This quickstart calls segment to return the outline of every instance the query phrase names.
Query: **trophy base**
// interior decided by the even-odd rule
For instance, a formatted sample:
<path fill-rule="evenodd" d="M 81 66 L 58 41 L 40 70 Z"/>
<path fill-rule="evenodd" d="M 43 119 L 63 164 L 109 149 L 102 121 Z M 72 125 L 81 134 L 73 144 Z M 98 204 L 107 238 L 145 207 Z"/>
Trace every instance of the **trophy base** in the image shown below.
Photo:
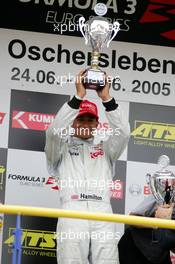
<path fill-rule="evenodd" d="M 98 90 L 102 90 L 104 88 L 105 84 L 105 73 L 102 71 L 98 69 L 87 69 L 85 75 L 84 79 L 83 80 L 83 84 L 85 88 L 85 89 Z"/>

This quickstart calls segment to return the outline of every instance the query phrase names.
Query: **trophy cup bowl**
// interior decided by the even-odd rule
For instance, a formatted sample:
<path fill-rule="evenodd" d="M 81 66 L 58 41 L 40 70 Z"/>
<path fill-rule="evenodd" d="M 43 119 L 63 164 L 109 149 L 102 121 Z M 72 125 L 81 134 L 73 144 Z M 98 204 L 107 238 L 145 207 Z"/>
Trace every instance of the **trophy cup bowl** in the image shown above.
<path fill-rule="evenodd" d="M 113 24 L 110 24 L 106 18 L 100 16 L 96 16 L 88 20 L 85 24 L 85 18 L 80 16 L 79 20 L 79 24 L 80 30 L 85 39 L 85 44 L 89 44 L 92 48 L 91 57 L 91 66 L 87 69 L 86 69 L 84 78 L 83 83 L 85 88 L 88 89 L 98 90 L 103 89 L 104 85 L 105 87 L 106 79 L 105 72 L 98 68 L 100 53 L 103 47 L 109 47 L 109 44 L 116 35 L 119 30 L 119 24 L 116 20 Z"/>
<path fill-rule="evenodd" d="M 153 175 L 147 174 L 148 182 L 150 186 L 152 194 L 153 194 L 158 204 L 168 204 L 170 205 L 173 201 L 174 203 L 175 193 L 175 174 L 171 171 L 165 168 L 169 165 L 169 157 L 165 155 L 163 155 L 159 157 L 158 163 L 161 167 L 161 169 L 160 170 L 155 172 Z"/>

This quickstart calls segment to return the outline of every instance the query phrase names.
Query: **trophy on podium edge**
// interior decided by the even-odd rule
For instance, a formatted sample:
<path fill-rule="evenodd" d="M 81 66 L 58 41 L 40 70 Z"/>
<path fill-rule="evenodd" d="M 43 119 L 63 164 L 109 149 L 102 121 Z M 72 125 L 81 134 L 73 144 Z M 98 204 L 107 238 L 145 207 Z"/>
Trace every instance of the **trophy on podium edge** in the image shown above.
<path fill-rule="evenodd" d="M 86 69 L 84 76 L 83 82 L 85 89 L 102 90 L 105 85 L 106 79 L 105 72 L 101 70 L 98 66 L 99 62 L 100 52 L 101 52 L 103 47 L 107 47 L 108 48 L 110 43 L 114 38 L 117 34 L 120 29 L 120 25 L 118 21 L 116 21 L 112 24 L 107 20 L 108 19 L 102 16 L 106 14 L 107 10 L 107 9 L 106 5 L 102 3 L 99 3 L 95 5 L 94 10 L 97 16 L 94 17 L 90 19 L 85 23 L 85 18 L 80 16 L 79 21 L 79 27 L 82 34 L 85 39 L 85 45 L 89 44 L 92 48 L 91 57 L 91 65 L 90 67 Z"/>
<path fill-rule="evenodd" d="M 165 155 L 161 155 L 158 160 L 158 163 L 161 168 L 153 174 L 154 175 L 148 174 L 146 175 L 147 179 L 147 181 L 156 200 L 158 204 L 167 204 L 171 205 L 172 202 L 173 204 L 175 197 L 175 175 L 172 171 L 167 169 L 170 163 L 170 161 L 169 157 Z"/>

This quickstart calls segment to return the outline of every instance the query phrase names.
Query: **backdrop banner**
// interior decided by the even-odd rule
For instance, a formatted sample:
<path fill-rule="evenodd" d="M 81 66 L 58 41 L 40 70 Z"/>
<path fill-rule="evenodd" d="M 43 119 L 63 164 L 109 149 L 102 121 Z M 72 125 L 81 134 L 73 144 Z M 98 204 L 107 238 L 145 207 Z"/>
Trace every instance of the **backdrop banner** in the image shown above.
<path fill-rule="evenodd" d="M 86 20 L 95 15 L 93 9 L 96 2 L 104 2 L 109 9 L 105 16 L 112 22 L 119 20 L 121 29 L 109 48 L 105 48 L 101 54 L 99 67 L 112 77 L 112 83 L 110 93 L 124 111 L 125 119 L 129 121 L 131 128 L 131 133 L 129 143 L 115 165 L 111 203 L 114 213 L 128 214 L 134 208 L 146 197 L 151 194 L 146 179 L 146 173 L 152 174 L 159 169 L 157 162 L 160 155 L 164 154 L 169 156 L 171 161 L 170 169 L 175 172 L 175 88 L 175 0 L 119 0 L 115 1 L 79 0 L 14 0 L 4 2 L 0 10 L 0 111 L 0 202 L 7 204 L 59 208 L 58 198 L 59 188 L 55 180 L 47 171 L 44 150 L 46 130 L 63 104 L 75 94 L 75 81 L 76 75 L 81 69 L 85 69 L 90 65 L 91 53 L 91 47 L 85 46 L 84 39 L 80 33 L 78 25 L 79 16 L 84 16 Z M 30 217 L 22 217 L 22 263 L 31 263 L 56 264 L 56 238 L 55 234 L 57 219 Z M 16 216 L 2 216 L 3 228 L 0 234 L 0 250 L 1 264 L 11 263 Z M 87 98 L 97 104 L 100 114 L 98 130 L 109 129 L 109 124 L 102 104 L 95 91 L 87 90 Z M 116 244 L 124 232 L 124 224 L 117 224 Z M 116 82 L 119 75 L 121 82 Z"/>

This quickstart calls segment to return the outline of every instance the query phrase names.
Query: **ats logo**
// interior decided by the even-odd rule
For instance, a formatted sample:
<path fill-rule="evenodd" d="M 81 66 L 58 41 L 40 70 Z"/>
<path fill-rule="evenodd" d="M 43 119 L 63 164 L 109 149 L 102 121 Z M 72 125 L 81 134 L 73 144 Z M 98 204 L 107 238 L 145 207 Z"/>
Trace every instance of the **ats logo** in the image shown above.
<path fill-rule="evenodd" d="M 134 129 L 131 134 L 135 139 L 140 139 L 157 141 L 161 141 L 171 143 L 175 142 L 175 126 L 174 124 L 160 123 L 155 122 L 139 121 L 135 121 L 135 124 Z"/>
<path fill-rule="evenodd" d="M 175 41 L 175 1 L 173 0 L 150 0 L 146 10 L 144 14 L 140 20 L 140 23 L 156 23 L 161 25 L 158 30 L 160 35 L 168 39 Z"/>
<path fill-rule="evenodd" d="M 2 191 L 3 182 L 5 170 L 6 170 L 5 167 L 0 165 L 0 188 Z"/>
<path fill-rule="evenodd" d="M 22 249 L 27 249 L 44 250 L 55 251 L 56 249 L 56 244 L 55 233 L 50 231 L 31 230 L 27 229 L 22 229 L 22 235 L 21 239 Z M 10 246 L 13 244 L 14 240 L 14 236 L 13 231 L 14 233 L 15 228 L 9 228 L 9 234 L 8 238 L 3 243 L 9 246 Z"/>

